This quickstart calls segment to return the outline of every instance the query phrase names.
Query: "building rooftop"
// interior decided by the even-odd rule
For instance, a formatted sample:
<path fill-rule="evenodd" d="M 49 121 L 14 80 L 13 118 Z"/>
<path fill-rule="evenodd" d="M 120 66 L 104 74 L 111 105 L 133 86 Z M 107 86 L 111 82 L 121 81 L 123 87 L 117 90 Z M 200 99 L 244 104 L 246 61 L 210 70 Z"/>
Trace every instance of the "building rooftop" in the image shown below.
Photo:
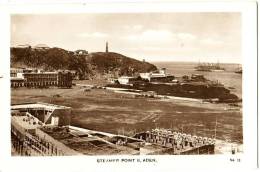
<path fill-rule="evenodd" d="M 9 69 L 12 70 L 23 70 L 25 68 L 18 67 L 14 68 L 16 67 L 13 67 Z"/>
<path fill-rule="evenodd" d="M 18 48 L 30 47 L 30 45 L 28 44 L 21 44 L 16 46 Z"/>
<path fill-rule="evenodd" d="M 17 81 L 23 81 L 24 79 L 25 78 L 14 77 L 9 78 L 14 81 L 16 80 Z"/>
<path fill-rule="evenodd" d="M 25 73 L 27 76 L 27 74 L 32 75 L 32 74 L 36 75 L 41 74 L 57 74 L 59 72 L 34 72 L 30 73 Z"/>
<path fill-rule="evenodd" d="M 70 148 L 76 151 L 86 155 L 104 155 L 123 154 L 127 155 L 130 154 L 138 154 L 139 151 L 134 149 L 130 147 L 129 146 L 116 144 L 116 143 L 121 137 L 108 133 L 101 132 L 92 130 L 82 129 L 77 127 L 73 127 L 71 126 L 68 128 L 51 128 L 49 127 L 41 128 L 41 130 L 54 138 Z"/>
<path fill-rule="evenodd" d="M 38 109 L 49 109 L 53 110 L 58 109 L 70 109 L 70 107 L 63 106 L 59 105 L 44 103 L 40 102 L 35 102 L 37 103 L 32 103 L 18 104 L 14 104 L 11 106 L 11 110 L 27 109 L 31 109 L 29 108 L 33 109 L 37 108 Z"/>
<path fill-rule="evenodd" d="M 38 44 L 33 47 L 34 48 L 50 48 L 48 45 L 44 44 Z"/>
<path fill-rule="evenodd" d="M 140 154 L 142 155 L 146 154 L 150 154 L 162 151 L 163 150 L 168 149 L 159 145 L 148 143 L 144 143 L 146 144 L 142 147 L 140 147 Z"/>
<path fill-rule="evenodd" d="M 136 78 L 134 77 L 126 76 L 122 76 L 118 78 L 123 79 L 127 79 Z"/>
<path fill-rule="evenodd" d="M 23 116 L 12 116 L 11 121 L 12 119 L 12 124 L 15 125 L 17 125 L 21 127 L 26 130 L 30 130 L 38 128 L 40 126 L 38 122 L 40 121 L 38 119 L 31 116 L 27 116 L 25 115 Z"/>
<path fill-rule="evenodd" d="M 165 74 L 157 73 L 152 73 L 151 76 L 151 78 L 162 77 L 166 77 L 166 75 Z"/>

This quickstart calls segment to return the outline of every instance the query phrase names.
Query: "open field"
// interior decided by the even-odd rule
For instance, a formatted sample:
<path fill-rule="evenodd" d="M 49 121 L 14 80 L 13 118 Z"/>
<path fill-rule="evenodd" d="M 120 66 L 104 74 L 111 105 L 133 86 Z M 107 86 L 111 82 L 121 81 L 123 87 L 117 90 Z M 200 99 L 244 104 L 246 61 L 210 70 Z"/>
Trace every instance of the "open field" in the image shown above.
<path fill-rule="evenodd" d="M 158 99 L 140 98 L 134 98 L 133 95 L 121 94 L 102 89 L 94 89 L 84 92 L 85 88 L 81 88 L 76 86 L 71 89 L 60 89 L 56 88 L 46 89 L 30 89 L 24 88 L 12 89 L 12 104 L 38 101 L 68 106 L 73 107 L 72 116 L 72 125 L 84 128 L 109 132 L 116 134 L 118 133 L 122 134 L 131 135 L 137 132 L 149 130 L 156 127 L 167 128 L 172 128 L 175 130 L 198 135 L 210 137 L 214 136 L 216 120 L 217 118 L 217 138 L 223 140 L 228 140 L 235 142 L 242 143 L 242 112 L 238 110 L 235 111 L 227 110 L 222 106 L 211 104 L 192 103 L 173 101 L 166 101 Z"/>

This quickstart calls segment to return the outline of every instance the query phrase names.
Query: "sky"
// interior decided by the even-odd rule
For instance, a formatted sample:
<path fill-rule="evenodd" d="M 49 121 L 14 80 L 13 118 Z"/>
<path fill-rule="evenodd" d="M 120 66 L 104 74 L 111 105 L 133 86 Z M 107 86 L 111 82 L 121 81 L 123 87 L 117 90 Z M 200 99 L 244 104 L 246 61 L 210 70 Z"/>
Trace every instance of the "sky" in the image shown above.
<path fill-rule="evenodd" d="M 188 12 L 186 13 L 96 13 L 74 14 L 16 14 L 11 16 L 11 46 L 16 46 L 22 44 L 29 44 L 33 46 L 40 44 L 45 44 L 51 47 L 58 47 L 70 50 L 84 49 L 90 52 L 96 52 L 105 51 L 105 43 L 108 42 L 109 46 L 109 51 L 120 53 L 129 57 L 135 58 L 140 60 L 144 59 L 147 61 L 175 61 L 210 62 L 233 63 L 242 63 L 241 46 L 241 13 L 235 13 L 220 12 L 216 13 L 194 13 Z"/>

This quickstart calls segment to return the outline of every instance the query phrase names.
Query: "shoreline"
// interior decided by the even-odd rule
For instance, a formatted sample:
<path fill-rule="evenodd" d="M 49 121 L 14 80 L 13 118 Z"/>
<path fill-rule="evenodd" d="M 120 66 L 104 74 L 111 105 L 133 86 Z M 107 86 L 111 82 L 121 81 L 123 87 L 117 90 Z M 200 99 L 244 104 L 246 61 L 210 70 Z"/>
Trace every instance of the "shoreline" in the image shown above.
<path fill-rule="evenodd" d="M 171 102 L 183 105 L 185 105 L 193 107 L 201 107 L 205 106 L 205 108 L 209 108 L 212 109 L 219 108 L 221 111 L 221 109 L 225 111 L 235 111 L 242 112 L 242 105 L 241 103 L 241 107 L 234 107 L 230 105 L 227 103 L 215 103 L 207 102 L 202 99 L 189 98 L 183 97 L 171 96 L 161 95 L 157 95 L 153 98 L 149 98 L 152 100 L 159 101 Z M 141 93 L 134 92 L 130 92 L 131 90 L 136 91 L 140 91 L 142 90 L 128 89 L 122 88 L 106 87 L 102 87 L 105 89 L 110 90 L 116 93 L 119 93 L 131 95 L 141 95 Z"/>

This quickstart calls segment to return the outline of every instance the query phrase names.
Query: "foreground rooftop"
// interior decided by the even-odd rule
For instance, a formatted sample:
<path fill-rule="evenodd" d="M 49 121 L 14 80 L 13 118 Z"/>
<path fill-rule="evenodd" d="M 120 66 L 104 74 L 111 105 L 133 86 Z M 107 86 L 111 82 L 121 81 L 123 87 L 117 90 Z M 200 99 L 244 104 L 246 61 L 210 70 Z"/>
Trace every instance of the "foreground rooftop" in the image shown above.
<path fill-rule="evenodd" d="M 18 104 L 14 104 L 11 106 L 11 110 L 29 109 L 51 109 L 53 110 L 58 109 L 70 109 L 70 107 L 63 106 L 59 105 L 51 104 L 39 102 L 34 102 L 36 103 L 28 103 Z"/>

